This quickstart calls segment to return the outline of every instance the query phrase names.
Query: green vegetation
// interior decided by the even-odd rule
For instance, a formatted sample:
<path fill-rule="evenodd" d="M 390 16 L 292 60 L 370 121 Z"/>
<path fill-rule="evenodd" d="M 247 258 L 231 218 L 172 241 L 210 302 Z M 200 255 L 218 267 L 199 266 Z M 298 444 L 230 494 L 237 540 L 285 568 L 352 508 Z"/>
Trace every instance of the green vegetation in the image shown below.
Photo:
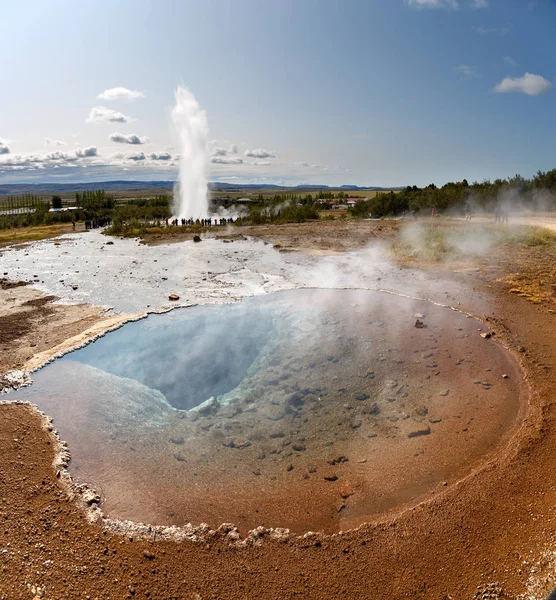
<path fill-rule="evenodd" d="M 556 233 L 544 228 L 525 225 L 513 225 L 506 227 L 499 227 L 489 224 L 478 224 L 466 223 L 463 227 L 461 221 L 444 220 L 429 222 L 425 225 L 417 224 L 411 226 L 404 232 L 404 236 L 391 244 L 391 252 L 395 261 L 404 264 L 420 264 L 446 262 L 458 262 L 476 259 L 479 256 L 485 256 L 495 248 L 517 249 L 550 246 L 556 244 Z"/>
<path fill-rule="evenodd" d="M 519 175 L 506 179 L 487 180 L 470 184 L 465 179 L 460 182 L 450 182 L 439 188 L 432 184 L 424 188 L 413 187 L 409 186 L 398 193 L 380 193 L 368 200 L 359 202 L 349 210 L 354 216 L 361 217 L 371 216 L 377 218 L 400 215 L 404 213 L 425 212 L 429 215 L 433 207 L 440 212 L 463 213 L 467 204 L 470 210 L 493 212 L 497 202 L 507 202 L 513 205 L 517 199 L 522 207 L 534 210 L 541 208 L 548 210 L 556 210 L 556 169 L 546 172 L 539 171 L 532 179 L 525 179 Z"/>

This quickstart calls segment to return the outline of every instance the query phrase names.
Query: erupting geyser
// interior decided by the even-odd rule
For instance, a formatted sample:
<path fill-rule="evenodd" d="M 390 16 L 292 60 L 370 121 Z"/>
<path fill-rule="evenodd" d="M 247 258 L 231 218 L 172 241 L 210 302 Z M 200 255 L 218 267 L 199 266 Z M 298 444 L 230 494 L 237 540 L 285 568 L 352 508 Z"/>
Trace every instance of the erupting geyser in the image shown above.
<path fill-rule="evenodd" d="M 180 144 L 180 157 L 179 180 L 174 189 L 174 204 L 173 208 L 174 216 L 178 218 L 206 218 L 208 211 L 207 182 L 207 144 L 208 128 L 206 114 L 200 107 L 192 93 L 182 86 L 178 86 L 175 93 L 176 103 L 172 111 L 172 119 L 178 133 Z"/>

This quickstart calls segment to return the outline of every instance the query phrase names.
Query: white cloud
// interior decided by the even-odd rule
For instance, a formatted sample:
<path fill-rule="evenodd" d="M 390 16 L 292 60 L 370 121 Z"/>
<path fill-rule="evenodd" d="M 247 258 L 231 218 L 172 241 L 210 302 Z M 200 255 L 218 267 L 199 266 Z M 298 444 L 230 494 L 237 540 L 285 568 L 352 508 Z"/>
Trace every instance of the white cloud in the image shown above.
<path fill-rule="evenodd" d="M 60 140 L 49 139 L 48 137 L 44 139 L 45 145 L 62 146 L 68 145 L 67 144 L 67 143 Z"/>
<path fill-rule="evenodd" d="M 228 150 L 229 153 L 232 154 L 237 154 L 238 150 L 238 146 L 235 144 L 231 144 Z"/>
<path fill-rule="evenodd" d="M 83 149 L 77 149 L 74 151 L 75 155 L 79 158 L 84 157 L 90 157 L 97 156 L 97 149 L 98 148 L 90 146 L 92 147 L 87 147 Z"/>
<path fill-rule="evenodd" d="M 529 73 L 528 72 L 521 77 L 512 78 L 508 76 L 495 86 L 494 91 L 500 93 L 520 92 L 531 96 L 535 96 L 544 93 L 551 87 L 551 83 L 540 75 Z"/>
<path fill-rule="evenodd" d="M 471 66 L 462 64 L 454 67 L 454 71 L 458 72 L 463 78 L 469 79 L 478 78 L 479 76 L 477 72 L 477 68 L 475 66 Z"/>
<path fill-rule="evenodd" d="M 270 161 L 258 160 L 256 160 L 250 163 L 251 164 L 255 166 L 268 166 L 272 164 Z"/>
<path fill-rule="evenodd" d="M 510 56 L 504 56 L 503 59 L 505 63 L 513 67 L 518 67 L 519 65 L 515 59 Z"/>
<path fill-rule="evenodd" d="M 484 9 L 488 8 L 489 5 L 487 0 L 473 0 L 472 4 L 472 8 L 479 9 Z"/>
<path fill-rule="evenodd" d="M 117 143 L 122 143 L 134 145 L 140 145 L 148 143 L 150 141 L 148 137 L 140 137 L 135 134 L 130 134 L 112 133 L 109 137 L 109 141 Z"/>
<path fill-rule="evenodd" d="M 303 161 L 296 164 L 300 165 L 298 166 L 305 167 L 309 167 L 309 164 L 307 162 Z"/>
<path fill-rule="evenodd" d="M 249 149 L 245 150 L 244 155 L 247 157 L 257 158 L 261 159 L 268 158 L 275 158 L 275 153 L 262 148 L 256 149 Z"/>
<path fill-rule="evenodd" d="M 127 123 L 134 120 L 120 112 L 101 106 L 96 107 L 92 108 L 86 122 L 91 123 Z"/>
<path fill-rule="evenodd" d="M 228 150 L 225 149 L 220 147 L 217 147 L 213 149 L 212 156 L 214 157 L 221 156 L 225 156 L 228 154 Z"/>
<path fill-rule="evenodd" d="M 105 90 L 97 96 L 100 99 L 110 101 L 122 99 L 133 100 L 140 98 L 144 98 L 144 93 L 136 90 L 132 90 L 122 87 L 116 87 L 109 89 Z"/>
<path fill-rule="evenodd" d="M 211 161 L 214 164 L 233 164 L 237 165 L 239 164 L 243 164 L 243 159 L 239 158 L 234 158 L 222 156 L 212 156 Z"/>
<path fill-rule="evenodd" d="M 128 160 L 138 161 L 142 161 L 146 158 L 144 153 L 142 152 L 138 152 L 140 153 L 128 153 L 123 157 Z"/>
<path fill-rule="evenodd" d="M 46 167 L 58 168 L 63 167 L 87 166 L 98 154 L 97 147 L 91 146 L 83 149 L 79 148 L 71 152 L 56 151 L 42 154 L 38 153 L 22 154 L 0 156 L 0 168 L 4 170 L 43 169 Z"/>
<path fill-rule="evenodd" d="M 457 9 L 459 5 L 457 0 L 407 0 L 407 5 L 411 7 L 420 9 L 425 8 L 442 8 Z"/>
<path fill-rule="evenodd" d="M 2 141 L 0 138 L 0 155 L 4 155 L 12 153 L 8 145 L 3 143 L 1 143 Z"/>
<path fill-rule="evenodd" d="M 172 155 L 170 153 L 166 152 L 158 152 L 154 153 L 154 152 L 149 154 L 149 158 L 153 160 L 166 161 L 170 160 L 172 159 Z"/>

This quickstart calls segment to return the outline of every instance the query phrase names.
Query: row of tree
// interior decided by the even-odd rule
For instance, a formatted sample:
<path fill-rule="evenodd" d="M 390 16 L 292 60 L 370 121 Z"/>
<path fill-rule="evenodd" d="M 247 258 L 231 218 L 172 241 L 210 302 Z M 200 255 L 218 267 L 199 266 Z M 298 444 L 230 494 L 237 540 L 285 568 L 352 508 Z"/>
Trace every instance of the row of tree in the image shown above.
<path fill-rule="evenodd" d="M 556 210 L 556 169 L 546 172 L 540 171 L 529 180 L 518 175 L 505 179 L 487 180 L 470 184 L 465 180 L 458 182 L 449 182 L 441 187 L 431 184 L 426 187 L 409 186 L 399 192 L 378 193 L 373 199 L 359 202 L 349 210 L 355 216 L 363 217 L 370 216 L 375 217 L 392 216 L 408 213 L 419 213 L 432 211 L 462 213 L 476 210 L 493 212 L 498 204 L 516 208 L 552 210 Z"/>

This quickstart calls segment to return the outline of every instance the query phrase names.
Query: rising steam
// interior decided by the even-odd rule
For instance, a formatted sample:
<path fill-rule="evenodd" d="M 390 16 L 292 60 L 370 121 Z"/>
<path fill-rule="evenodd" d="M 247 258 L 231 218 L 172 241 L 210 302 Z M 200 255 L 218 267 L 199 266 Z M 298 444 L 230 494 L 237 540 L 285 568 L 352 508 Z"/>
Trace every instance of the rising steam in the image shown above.
<path fill-rule="evenodd" d="M 176 103 L 172 111 L 172 119 L 178 133 L 180 145 L 180 157 L 179 180 L 174 189 L 174 201 L 173 208 L 174 216 L 181 218 L 205 218 L 208 214 L 207 179 L 207 169 L 208 159 L 207 146 L 208 128 L 206 114 L 200 107 L 192 93 L 182 86 L 178 86 L 175 93 Z"/>

